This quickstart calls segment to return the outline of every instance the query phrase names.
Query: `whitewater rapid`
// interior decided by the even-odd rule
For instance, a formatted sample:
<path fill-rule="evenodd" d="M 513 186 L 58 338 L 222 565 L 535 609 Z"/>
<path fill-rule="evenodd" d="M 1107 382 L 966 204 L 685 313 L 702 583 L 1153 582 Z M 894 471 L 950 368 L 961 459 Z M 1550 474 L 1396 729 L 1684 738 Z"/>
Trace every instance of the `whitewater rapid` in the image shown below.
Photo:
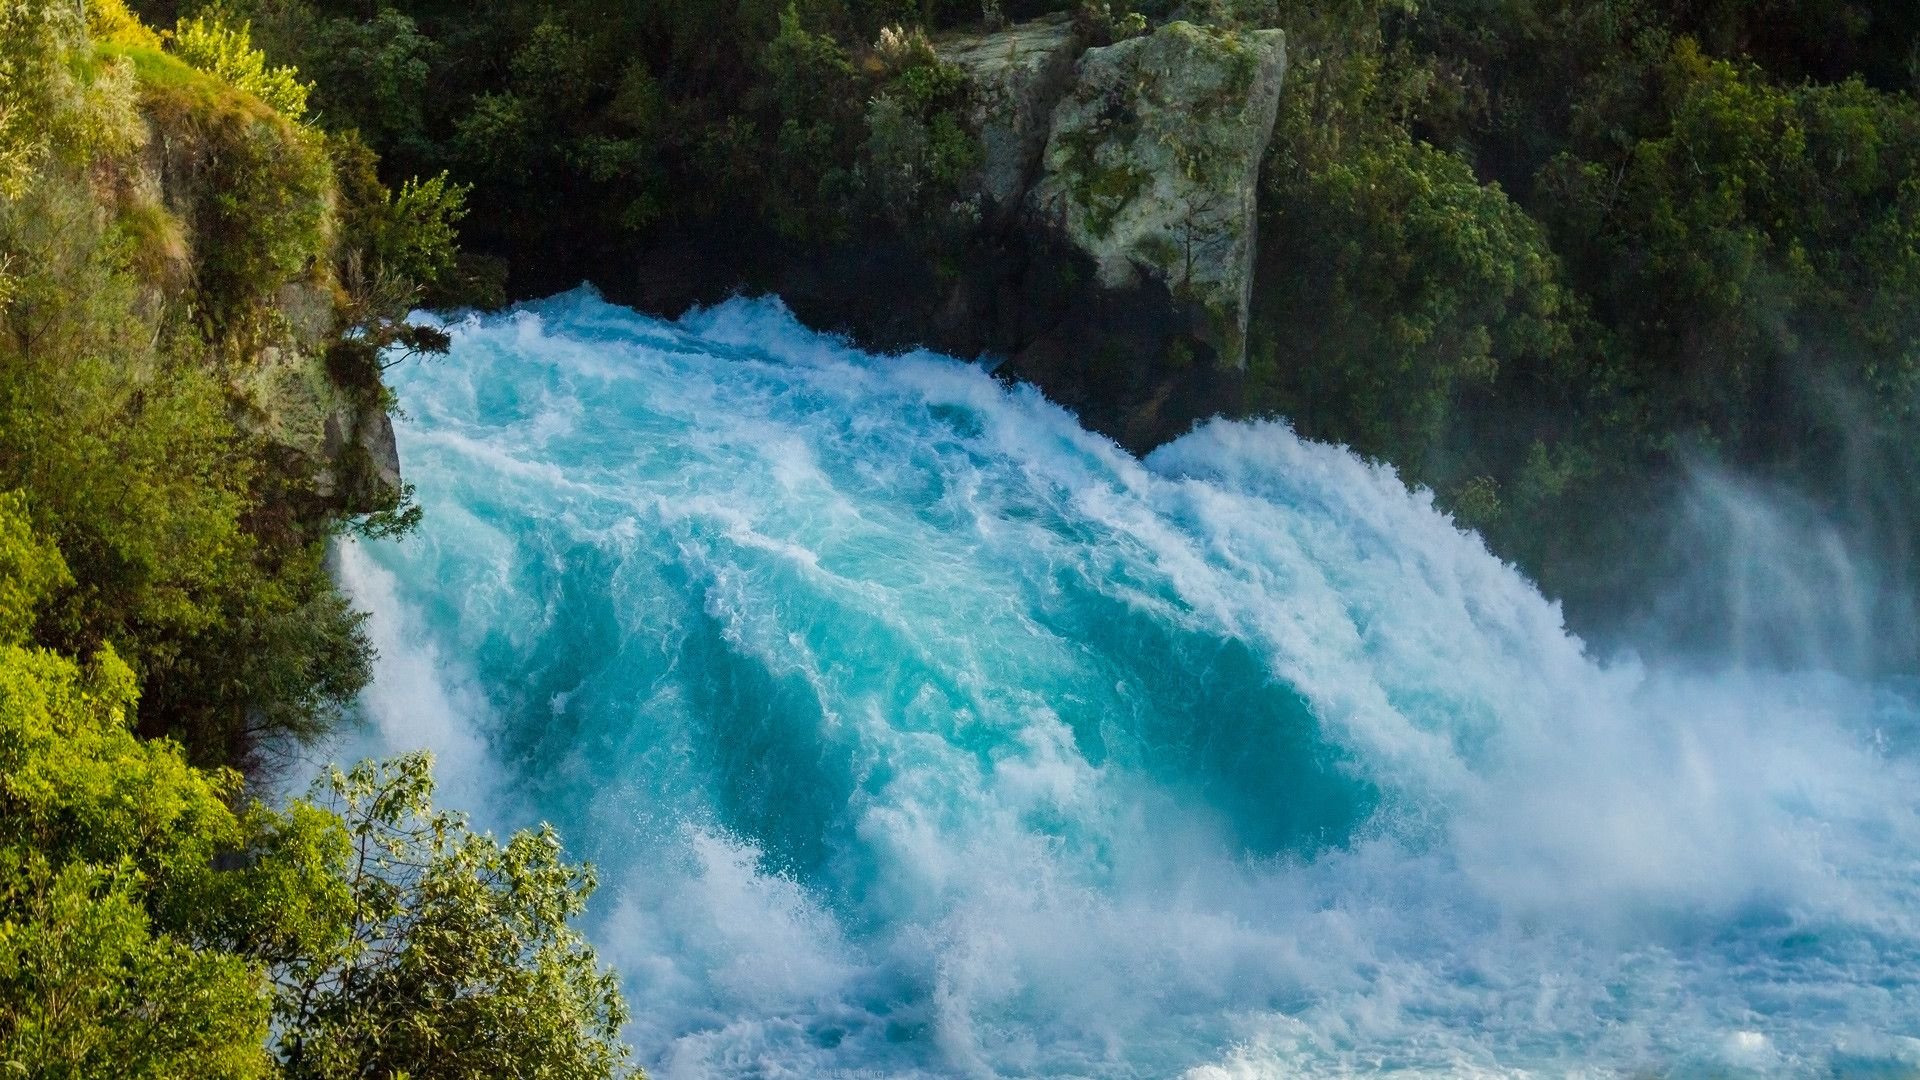
<path fill-rule="evenodd" d="M 655 1077 L 981 1076 L 1908 1075 L 1920 1066 L 1920 698 L 1912 684 L 1803 673 L 1676 670 L 1653 658 L 1595 661 L 1534 587 L 1387 470 L 1273 424 L 1213 423 L 1138 461 L 1035 394 L 938 355 L 874 357 L 802 328 L 774 301 L 735 301 L 671 324 L 633 314 L 582 290 L 496 317 L 453 320 L 451 356 L 395 369 L 403 461 L 428 517 L 404 542 L 343 546 L 338 564 L 382 651 L 364 733 L 344 753 L 436 748 L 446 797 L 498 830 L 550 819 L 602 876 L 588 932 L 622 977 L 635 1015 L 626 1036 Z"/>

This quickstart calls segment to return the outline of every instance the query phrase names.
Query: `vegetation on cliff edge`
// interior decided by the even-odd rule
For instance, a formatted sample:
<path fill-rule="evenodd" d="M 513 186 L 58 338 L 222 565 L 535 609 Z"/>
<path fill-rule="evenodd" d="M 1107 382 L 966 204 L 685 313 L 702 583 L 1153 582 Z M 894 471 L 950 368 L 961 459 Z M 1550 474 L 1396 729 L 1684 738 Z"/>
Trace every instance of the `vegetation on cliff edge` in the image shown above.
<path fill-rule="evenodd" d="M 325 542 L 339 528 L 392 531 L 410 520 L 403 491 L 366 483 L 352 448 L 326 446 L 321 421 L 357 426 L 388 408 L 378 375 L 384 347 L 431 352 L 446 340 L 402 320 L 450 263 L 464 190 L 443 177 L 385 187 L 364 145 L 306 122 L 306 83 L 253 48 L 244 25 L 207 15 L 157 35 L 114 1 L 0 0 L 0 1074 L 53 1077 L 615 1076 L 626 1072 L 618 990 L 570 924 L 594 887 L 590 869 L 569 864 L 550 831 L 526 832 L 501 843 L 432 806 L 428 760 L 417 756 L 331 775 L 307 798 L 276 808 L 255 800 L 236 768 L 258 768 L 263 752 L 329 731 L 370 676 L 371 644 L 323 568 Z"/>

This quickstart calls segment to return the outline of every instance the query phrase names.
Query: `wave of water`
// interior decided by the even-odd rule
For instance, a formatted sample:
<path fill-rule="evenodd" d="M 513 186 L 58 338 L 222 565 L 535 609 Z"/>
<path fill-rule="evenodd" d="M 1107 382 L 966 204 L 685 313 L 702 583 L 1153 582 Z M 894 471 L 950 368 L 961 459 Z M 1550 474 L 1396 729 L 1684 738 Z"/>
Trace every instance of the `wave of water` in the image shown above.
<path fill-rule="evenodd" d="M 455 322 L 451 357 L 396 370 L 404 461 L 429 517 L 413 538 L 341 551 L 342 580 L 372 614 L 382 656 L 363 749 L 436 746 L 450 796 L 498 828 L 549 818 L 603 874 L 589 932 L 622 974 L 636 1015 L 627 1036 L 656 1077 L 754 1076 L 1907 1075 L 1920 1064 L 1920 713 L 1913 688 L 1814 674 L 1672 672 L 1651 661 L 1595 662 L 1528 582 L 1384 469 L 1271 424 L 1213 424 L 1137 461 L 1036 395 L 934 354 L 877 359 L 798 326 L 777 303 L 736 301 L 672 324 L 642 317 L 579 291 L 504 316 Z"/>

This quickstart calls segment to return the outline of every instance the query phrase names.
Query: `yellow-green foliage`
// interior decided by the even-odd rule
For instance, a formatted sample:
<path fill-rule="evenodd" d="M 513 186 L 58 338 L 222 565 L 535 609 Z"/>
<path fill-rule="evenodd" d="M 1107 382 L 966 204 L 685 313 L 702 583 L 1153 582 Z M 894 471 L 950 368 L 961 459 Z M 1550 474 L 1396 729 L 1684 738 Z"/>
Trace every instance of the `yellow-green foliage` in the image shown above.
<path fill-rule="evenodd" d="M 245 33 L 195 21 L 196 31 L 175 38 L 178 55 L 139 45 L 107 44 L 100 52 L 127 62 L 136 75 L 143 110 L 182 161 L 194 241 L 200 307 L 229 329 L 282 285 L 327 267 L 333 241 L 333 187 L 322 136 L 290 118 L 287 100 L 276 105 L 259 97 L 291 79 L 282 68 L 269 73 L 286 78 L 235 84 L 216 68 L 224 64 L 252 72 L 260 65 L 257 51 L 245 63 L 220 61 L 246 42 Z"/>
<path fill-rule="evenodd" d="M 234 762 L 259 735 L 310 735 L 367 681 L 370 651 L 356 616 L 325 575 L 321 534 L 286 504 L 307 480 L 275 471 L 264 448 L 234 427 L 228 363 L 271 290 L 330 261 L 332 173 L 319 136 L 255 96 L 264 92 L 291 110 L 276 74 L 248 60 L 244 34 L 202 33 L 204 72 L 163 51 L 115 6 L 94 10 L 98 47 L 68 0 L 0 0 L 0 388 L 0 1077 L 86 1077 L 611 1076 L 624 1072 L 619 994 L 569 922 L 592 887 L 591 872 L 565 862 L 551 832 L 521 834 L 503 845 L 432 809 L 426 758 L 340 776 L 326 792 L 340 812 L 305 801 L 281 811 L 245 803 L 239 774 L 190 761 Z M 434 180 L 379 203 L 415 268 L 443 266 L 459 190 Z M 165 137 L 170 209 L 157 203 L 132 152 L 149 122 Z M 168 280 L 189 247 L 196 258 L 191 285 Z M 412 873 L 357 856 L 375 849 L 406 859 Z"/>
<path fill-rule="evenodd" d="M 569 923 L 593 888 L 591 870 L 567 863 L 551 830 L 521 833 L 503 845 L 432 807 L 430 761 L 424 754 L 333 775 L 317 793 L 335 807 L 297 801 L 284 811 L 244 806 L 236 773 L 193 768 L 170 741 L 141 741 L 128 728 L 138 695 L 134 673 L 108 648 L 88 664 L 13 642 L 0 642 L 0 1076 L 95 1077 L 321 1078 L 395 1075 L 612 1077 L 627 1071 L 616 1031 L 626 1015 L 613 981 Z M 0 615 L 17 628 L 60 580 L 60 555 L 31 532 L 18 495 L 0 495 Z M 277 1021 L 281 1038 L 267 1045 L 269 1017 Z"/>
<path fill-rule="evenodd" d="M 151 217 L 127 222 L 145 241 L 146 268 L 171 277 L 186 245 L 176 231 L 190 225 L 198 307 L 228 331 L 240 330 L 279 286 L 327 268 L 334 238 L 331 177 L 322 136 L 302 124 L 307 88 L 290 68 L 268 66 L 243 25 L 236 29 L 212 19 L 184 19 L 163 48 L 161 37 L 144 27 L 116 0 L 89 9 L 94 38 L 90 50 L 69 38 L 50 45 L 103 73 L 92 81 L 97 96 L 113 92 L 125 101 L 113 115 L 142 119 L 128 128 L 137 139 L 148 120 L 163 134 L 188 207 L 186 223 Z M 82 114 L 103 114 L 100 108 L 80 108 Z M 104 133 L 94 143 L 110 142 Z"/>
<path fill-rule="evenodd" d="M 613 975 L 600 968 L 591 948 L 569 925 L 595 887 L 591 868 L 568 863 L 551 827 L 520 832 L 504 843 L 471 830 L 461 815 L 434 810 L 430 756 L 415 754 L 332 773 L 314 792 L 339 813 L 354 841 L 354 858 L 330 868 L 353 896 L 344 932 L 333 951 L 309 953 L 275 971 L 281 988 L 280 1047 L 285 1075 L 292 1080 L 408 1075 L 482 1079 L 502 1076 L 600 1078 L 628 1075 L 627 1052 L 617 1038 L 627 1014 Z M 401 875 L 381 873 L 381 866 L 407 868 Z"/>
<path fill-rule="evenodd" d="M 66 658 L 11 642 L 0 644 L 0 1073 L 51 1077 L 267 1076 L 270 1061 L 262 1044 L 270 1011 L 257 964 L 240 955 L 205 949 L 215 856 L 243 842 L 241 823 L 228 808 L 238 777 L 192 770 L 169 744 L 140 742 L 127 728 L 137 694 L 132 672 L 108 649 L 84 667 Z M 17 620 L 59 579 L 58 555 L 30 534 L 18 496 L 0 497 L 0 588 Z"/>
<path fill-rule="evenodd" d="M 313 733 L 366 682 L 368 650 L 356 617 L 328 584 L 313 539 L 261 540 L 245 524 L 261 508 L 258 486 L 267 476 L 258 450 L 234 428 L 225 385 L 186 331 L 169 328 L 143 301 L 150 287 L 135 275 L 140 251 L 124 227 L 106 230 L 84 185 L 46 182 L 16 202 L 0 202 L 0 251 L 16 253 L 25 267 L 17 299 L 0 314 L 0 485 L 28 489 L 37 521 L 63 545 L 77 580 L 42 619 L 54 640 L 80 650 L 115 642 L 150 681 L 149 726 L 181 735 L 206 760 L 225 760 L 247 737 L 269 730 Z"/>
<path fill-rule="evenodd" d="M 116 226 L 126 245 L 126 256 L 129 268 L 139 280 L 159 285 L 171 292 L 176 290 L 185 280 L 190 269 L 191 253 L 182 223 L 161 203 L 130 198 L 121 206 Z"/>
<path fill-rule="evenodd" d="M 431 285 L 453 270 L 457 250 L 456 223 L 465 216 L 464 200 L 468 187 L 450 182 L 447 172 L 427 180 L 407 179 L 398 191 L 387 195 L 379 233 L 374 239 L 373 252 L 387 270 L 415 283 Z"/>
<path fill-rule="evenodd" d="M 331 179 L 317 134 L 291 123 L 258 100 L 143 44 L 91 45 L 74 7 L 56 0 L 3 0 L 0 15 L 18 34 L 0 43 L 25 121 L 15 129 L 36 165 L 22 182 L 0 194 L 0 266 L 9 274 L 0 311 L 0 490 L 24 489 L 37 525 L 60 544 L 73 575 L 39 619 L 43 641 L 82 655 L 110 642 L 145 678 L 142 724 L 183 738 L 205 760 L 222 761 L 265 730 L 315 731 L 365 683 L 369 651 L 357 619 L 327 582 L 313 535 L 286 530 L 264 539 L 250 523 L 263 512 L 263 486 L 273 478 L 262 449 L 237 431 L 221 357 L 247 361 L 237 330 L 266 311 L 270 292 L 325 254 Z M 184 223 L 140 184 L 101 183 L 140 170 L 123 132 L 143 130 L 147 116 L 162 130 L 180 183 L 165 195 L 186 204 Z"/>
<path fill-rule="evenodd" d="M 189 18 L 180 20 L 173 34 L 174 51 L 188 64 L 212 75 L 231 86 L 256 97 L 290 119 L 298 121 L 305 116 L 310 86 L 300 81 L 292 67 L 268 67 L 264 53 L 252 47 L 249 26 L 230 27 L 216 20 Z"/>
<path fill-rule="evenodd" d="M 87 23 L 90 36 L 96 43 L 148 48 L 158 50 L 161 46 L 161 36 L 141 22 L 126 6 L 123 0 L 86 0 Z"/>
<path fill-rule="evenodd" d="M 33 492 L 35 516 L 67 547 L 82 580 L 68 619 L 93 628 L 85 637 L 196 628 L 211 618 L 200 602 L 241 550 L 238 519 L 246 504 L 253 467 L 239 454 L 219 382 L 197 365 L 173 363 L 153 346 L 161 327 L 139 315 L 140 284 L 125 270 L 114 235 L 101 227 L 96 206 L 83 185 L 48 181 L 19 200 L 0 203 L 0 246 L 33 271 L 22 277 L 17 297 L 0 319 L 0 483 Z"/>
<path fill-rule="evenodd" d="M 102 156 L 124 154 L 137 147 L 145 133 L 134 110 L 133 73 L 122 64 L 97 61 L 87 46 L 86 25 L 75 6 L 55 0 L 0 0 L 0 198 L 18 198 L 52 158 L 69 167 Z"/>
<path fill-rule="evenodd" d="M 78 33 L 63 5 L 5 0 L 0 3 L 0 198 L 17 198 L 27 187 L 51 146 L 51 129 L 72 98 L 72 76 L 62 62 Z"/>
<path fill-rule="evenodd" d="M 73 582 L 71 574 L 56 548 L 32 534 L 26 511 L 26 500 L 21 492 L 0 493 L 0 646 L 19 644 L 26 641 L 32 628 L 35 610 L 42 597 Z"/>

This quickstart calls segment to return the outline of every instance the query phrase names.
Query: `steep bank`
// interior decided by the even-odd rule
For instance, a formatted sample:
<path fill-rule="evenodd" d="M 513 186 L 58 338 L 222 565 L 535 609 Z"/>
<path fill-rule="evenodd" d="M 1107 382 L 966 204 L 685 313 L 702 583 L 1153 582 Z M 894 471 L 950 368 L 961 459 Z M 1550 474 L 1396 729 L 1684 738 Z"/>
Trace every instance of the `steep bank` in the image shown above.
<path fill-rule="evenodd" d="M 706 228 L 642 251 L 628 278 L 617 271 L 601 283 L 612 297 L 647 310 L 675 312 L 741 291 L 777 293 L 803 320 L 885 350 L 925 346 L 960 355 L 1004 358 L 1004 375 L 1033 383 L 1123 445 L 1144 453 L 1217 412 L 1236 412 L 1242 386 L 1257 244 L 1257 192 L 1287 68 L 1281 31 L 1234 31 L 1176 21 L 1115 43 L 1094 47 L 1071 19 L 1058 15 L 992 32 L 950 35 L 933 42 L 933 53 L 965 80 L 969 133 L 982 152 L 956 193 L 961 223 L 930 240 L 909 230 L 866 234 L 847 244 L 799 244 L 753 229 Z"/>
<path fill-rule="evenodd" d="M 0 491 L 19 491 L 39 533 L 58 545 L 73 575 L 40 615 L 37 642 L 77 656 L 111 645 L 140 678 L 140 732 L 179 738 L 200 764 L 259 766 L 256 751 L 277 739 L 306 737 L 333 724 L 367 678 L 368 643 L 323 569 L 327 539 L 345 527 L 384 531 L 409 521 L 377 346 L 431 347 L 434 342 L 399 323 L 417 294 L 401 267 L 382 253 L 407 232 L 410 201 L 356 175 L 350 145 L 305 122 L 303 85 L 250 48 L 243 31 L 190 20 L 165 40 L 112 2 L 77 10 L 14 4 L 0 156 L 9 172 L 0 183 Z"/>
<path fill-rule="evenodd" d="M 93 188 L 110 220 L 139 221 L 141 305 L 158 315 L 189 309 L 201 319 L 206 363 L 225 381 L 236 423 L 262 441 L 291 481 L 284 495 L 307 503 L 298 513 L 308 519 L 365 514 L 398 502 L 402 483 L 390 418 L 377 379 L 370 386 L 328 366 L 327 357 L 351 332 L 353 298 L 340 273 L 357 238 L 344 235 L 342 196 L 325 135 L 282 113 L 243 86 L 193 66 L 135 23 L 94 9 L 100 62 L 128 64 L 133 74 L 139 130 L 129 153 L 101 164 L 107 175 Z"/>
<path fill-rule="evenodd" d="M 329 546 L 343 532 L 390 536 L 412 523 L 397 471 L 380 348 L 444 348 L 444 335 L 398 322 L 417 299 L 417 273 L 450 252 L 455 192 L 435 180 L 382 189 L 363 146 L 308 123 L 303 82 L 253 49 L 242 26 L 186 18 L 163 38 L 111 0 L 0 0 L 0 1073 L 8 1076 L 327 1080 L 351 1076 L 630 1078 L 619 990 L 572 926 L 593 888 L 592 870 L 569 861 L 551 829 L 497 839 L 433 804 L 432 758 L 424 753 L 325 771 L 304 798 L 275 787 L 273 766 L 339 727 L 371 676 L 372 642 L 328 571 Z"/>

